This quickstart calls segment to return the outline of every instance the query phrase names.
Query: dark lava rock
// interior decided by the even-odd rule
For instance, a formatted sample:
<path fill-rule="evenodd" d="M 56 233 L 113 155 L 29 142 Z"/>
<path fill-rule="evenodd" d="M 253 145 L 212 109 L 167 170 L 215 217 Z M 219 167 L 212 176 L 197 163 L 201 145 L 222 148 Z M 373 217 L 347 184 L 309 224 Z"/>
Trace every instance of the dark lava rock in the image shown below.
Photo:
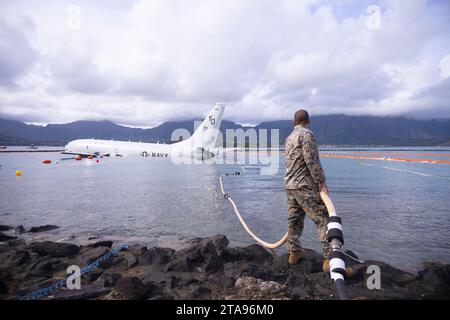
<path fill-rule="evenodd" d="M 97 248 L 92 248 L 83 253 L 83 257 L 82 258 L 83 264 L 84 264 L 88 265 L 93 263 L 100 258 L 107 254 L 110 250 L 105 247 L 95 247 Z"/>
<path fill-rule="evenodd" d="M 219 256 L 217 248 L 212 240 L 202 243 L 200 250 L 200 253 L 203 258 L 204 264 L 205 262 L 204 269 L 205 271 L 210 273 L 215 272 L 217 272 L 223 270 L 223 262 L 221 258 Z"/>
<path fill-rule="evenodd" d="M 43 256 L 48 255 L 52 257 L 65 257 L 72 256 L 76 254 L 80 251 L 80 247 L 73 244 L 65 243 L 61 243 L 46 241 L 44 242 L 36 242 L 31 244 L 30 247 L 31 250 Z"/>
<path fill-rule="evenodd" d="M 253 264 L 246 264 L 241 267 L 241 276 L 246 276 L 267 281 L 273 281 L 281 283 L 285 282 L 288 275 L 281 273 L 276 273 L 271 267 Z"/>
<path fill-rule="evenodd" d="M 84 279 L 88 281 L 89 283 L 92 282 L 96 281 L 104 272 L 105 271 L 101 268 L 98 267 L 91 270 L 91 271 L 87 273 L 82 275 L 82 279 Z"/>
<path fill-rule="evenodd" d="M 352 278 L 348 279 L 348 283 L 352 283 L 360 281 L 366 281 L 370 274 L 367 273 L 367 268 L 372 265 L 376 265 L 380 268 L 381 276 L 381 282 L 383 288 L 391 288 L 394 286 L 403 285 L 417 279 L 417 276 L 402 270 L 393 267 L 381 261 L 367 260 L 365 263 L 356 267 L 353 267 L 356 273 Z"/>
<path fill-rule="evenodd" d="M 25 250 L 17 250 L 11 260 L 11 264 L 14 266 L 20 266 L 30 261 L 31 257 L 29 252 Z"/>
<path fill-rule="evenodd" d="M 219 271 L 223 269 L 223 260 L 218 256 L 218 251 L 212 240 L 210 238 L 204 239 L 197 238 L 190 241 L 190 245 L 189 246 L 178 251 L 172 257 L 167 270 L 172 271 L 186 272 L 192 270 L 194 266 L 198 268 L 198 270 L 203 270 L 210 273 Z"/>
<path fill-rule="evenodd" d="M 419 275 L 420 279 L 437 285 L 442 286 L 450 287 L 450 264 L 444 265 L 437 262 L 433 262 L 426 261 L 424 264 L 425 270 L 419 271 Z"/>
<path fill-rule="evenodd" d="M 35 265 L 34 269 L 45 272 L 50 273 L 56 271 L 65 269 L 67 267 L 67 263 L 65 263 L 58 259 L 52 259 L 48 260 L 45 260 Z"/>
<path fill-rule="evenodd" d="M 309 296 L 308 292 L 302 287 L 294 287 L 288 289 L 288 294 L 292 299 L 299 300 L 303 300 L 308 298 Z"/>
<path fill-rule="evenodd" d="M 41 226 L 33 227 L 28 231 L 33 233 L 40 232 L 41 232 L 53 230 L 59 228 L 58 226 L 54 225 L 43 225 L 45 226 Z"/>
<path fill-rule="evenodd" d="M 183 272 L 188 272 L 192 271 L 193 266 L 190 259 L 185 255 L 183 254 L 178 255 L 176 254 L 172 260 L 167 266 L 166 271 Z"/>
<path fill-rule="evenodd" d="M 211 291 L 210 289 L 203 285 L 197 285 L 190 291 L 188 299 L 193 300 L 202 299 L 206 299 L 210 297 Z"/>
<path fill-rule="evenodd" d="M 0 233 L 0 242 L 3 242 L 13 240 L 17 238 L 18 237 L 6 235 L 2 233 Z"/>
<path fill-rule="evenodd" d="M 139 264 L 139 260 L 133 254 L 126 252 L 128 253 L 121 254 L 121 256 L 120 256 L 122 261 L 127 267 L 128 268 L 132 268 L 138 265 Z"/>
<path fill-rule="evenodd" d="M 111 248 L 113 243 L 113 241 L 108 241 L 108 240 L 106 241 L 99 241 L 89 245 L 89 247 L 97 248 L 98 247 L 104 247 Z"/>
<path fill-rule="evenodd" d="M 147 300 L 159 300 L 157 301 L 164 300 L 162 301 L 167 300 L 174 300 L 174 297 L 173 296 L 161 294 L 162 295 L 157 295 L 153 296 Z"/>
<path fill-rule="evenodd" d="M 116 285 L 115 290 L 120 296 L 123 300 L 137 300 L 144 299 L 148 293 L 148 288 L 139 278 L 135 277 L 125 277 L 127 278 L 122 278 L 118 280 Z"/>
<path fill-rule="evenodd" d="M 140 278 L 144 283 L 149 282 L 151 282 L 160 285 L 168 285 L 171 287 L 174 283 L 174 281 L 175 277 L 168 273 L 157 270 L 150 269 L 141 275 L 140 274 Z"/>
<path fill-rule="evenodd" d="M 138 244 L 134 244 L 125 249 L 122 250 L 124 251 L 128 251 L 132 253 L 133 255 L 138 256 L 138 257 L 142 255 L 148 251 L 148 249 L 146 246 L 142 246 Z"/>
<path fill-rule="evenodd" d="M 229 241 L 225 235 L 215 235 L 215 236 L 208 238 L 195 238 L 188 241 L 191 245 L 197 245 L 204 246 L 209 242 L 211 242 L 216 249 L 216 250 L 219 256 L 222 252 L 228 247 Z"/>
<path fill-rule="evenodd" d="M 26 243 L 24 239 L 18 238 L 16 239 L 10 240 L 6 242 L 9 247 L 15 247 L 25 245 L 25 243 Z"/>
<path fill-rule="evenodd" d="M 75 289 L 71 290 L 62 288 L 55 291 L 54 296 L 55 299 L 64 300 L 84 300 L 95 299 L 99 297 L 103 296 L 109 293 L 111 289 L 103 287 L 101 283 L 96 282 L 86 285 L 82 284 L 81 289 Z"/>
<path fill-rule="evenodd" d="M 0 231 L 8 231 L 12 229 L 12 227 L 7 225 L 0 225 Z"/>
<path fill-rule="evenodd" d="M 8 287 L 5 282 L 2 281 L 2 279 L 0 279 L 0 295 L 7 294 L 9 292 Z"/>
<path fill-rule="evenodd" d="M 118 280 L 123 276 L 119 273 L 106 273 L 102 275 L 101 278 L 105 287 L 112 287 L 116 285 Z"/>
<path fill-rule="evenodd" d="M 211 240 L 218 251 L 219 255 L 228 247 L 229 243 L 229 241 L 225 235 L 216 235 L 210 238 L 210 240 Z"/>
<path fill-rule="evenodd" d="M 269 262 L 269 263 L 273 261 L 273 256 L 266 250 L 260 245 L 255 244 L 246 247 L 228 248 L 223 251 L 222 256 L 224 262 L 245 261 L 249 261 L 262 263 Z"/>
<path fill-rule="evenodd" d="M 186 242 L 187 246 L 177 251 L 172 249 L 155 247 L 148 249 L 139 245 L 134 245 L 103 262 L 98 267 L 83 275 L 81 290 L 69 290 L 64 287 L 54 291 L 54 299 L 217 299 L 337 299 L 336 290 L 328 274 L 321 272 L 322 256 L 314 251 L 306 249 L 306 257 L 296 266 L 287 266 L 287 255 L 279 255 L 269 252 L 257 244 L 242 248 L 228 248 L 228 241 L 225 236 L 218 235 L 210 238 L 196 238 Z M 23 294 L 53 284 L 57 278 L 66 277 L 65 271 L 66 265 L 76 264 L 83 268 L 110 252 L 111 243 L 103 241 L 81 247 L 69 243 L 36 242 L 26 246 L 21 238 L 4 243 L 0 247 L 0 294 L 2 299 L 19 299 Z M 445 299 L 450 296 L 450 265 L 430 262 L 425 264 L 425 268 L 416 276 L 378 261 L 367 261 L 363 264 L 353 264 L 354 269 L 358 272 L 354 277 L 346 280 L 346 285 L 351 298 L 378 299 L 427 299 L 432 298 Z M 368 290 L 366 282 L 369 275 L 366 268 L 371 265 L 378 265 L 381 270 L 381 280 L 382 290 Z M 17 241 L 16 247 L 11 246 L 12 241 Z"/>
<path fill-rule="evenodd" d="M 140 264 L 143 265 L 160 265 L 165 264 L 169 261 L 175 250 L 168 248 L 153 247 L 144 252 L 140 258 Z"/>
<path fill-rule="evenodd" d="M 14 232 L 17 234 L 21 234 L 26 232 L 25 228 L 21 225 L 18 226 L 14 228 Z"/>

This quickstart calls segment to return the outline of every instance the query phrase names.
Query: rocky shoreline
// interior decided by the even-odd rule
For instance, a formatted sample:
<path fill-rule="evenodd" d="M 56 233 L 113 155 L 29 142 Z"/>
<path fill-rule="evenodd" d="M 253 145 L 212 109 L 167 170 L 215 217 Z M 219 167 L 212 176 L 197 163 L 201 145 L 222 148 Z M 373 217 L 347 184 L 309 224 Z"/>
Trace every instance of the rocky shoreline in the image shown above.
<path fill-rule="evenodd" d="M 244 247 L 229 247 L 227 236 L 218 235 L 208 238 L 195 238 L 187 241 L 182 249 L 151 247 L 132 245 L 100 263 L 81 277 L 81 289 L 68 290 L 64 285 L 41 299 L 97 299 L 101 300 L 122 299 L 137 299 L 160 300 L 185 299 L 189 300 L 204 299 L 304 299 L 310 300 L 327 299 L 337 299 L 336 292 L 328 274 L 321 272 L 322 258 L 317 252 L 307 249 L 307 257 L 295 266 L 287 266 L 287 255 L 279 255 L 268 251 L 257 244 Z M 68 266 L 77 265 L 81 268 L 91 264 L 109 252 L 118 244 L 111 241 L 98 241 L 79 246 L 74 244 L 48 241 L 27 243 L 21 236 L 24 232 L 44 232 L 58 227 L 48 226 L 35 227 L 27 231 L 23 227 L 0 226 L 0 299 L 20 299 L 34 291 L 48 287 L 69 275 L 65 272 Z M 435 262 L 424 262 L 424 269 L 415 275 L 395 268 L 381 261 L 367 261 L 360 265 L 350 258 L 347 262 L 357 270 L 356 276 L 346 281 L 349 294 L 352 299 L 450 299 L 450 266 Z M 371 265 L 378 265 L 381 271 L 381 289 L 369 290 L 366 285 L 367 269 Z"/>

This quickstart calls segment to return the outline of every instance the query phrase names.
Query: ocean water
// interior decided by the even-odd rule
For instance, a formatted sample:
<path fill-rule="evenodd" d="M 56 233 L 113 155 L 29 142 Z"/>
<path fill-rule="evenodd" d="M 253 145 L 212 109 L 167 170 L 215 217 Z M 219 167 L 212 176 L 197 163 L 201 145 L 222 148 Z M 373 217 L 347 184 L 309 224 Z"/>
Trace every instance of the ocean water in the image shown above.
<path fill-rule="evenodd" d="M 27 228 L 38 225 L 55 224 L 61 228 L 48 232 L 25 236 L 33 240 L 68 241 L 82 243 L 92 237 L 130 243 L 176 246 L 187 238 L 226 234 L 232 245 L 240 246 L 254 243 L 239 223 L 231 207 L 221 194 L 218 177 L 222 173 L 241 169 L 238 164 L 206 164 L 176 165 L 165 159 L 105 158 L 99 161 L 84 159 L 80 161 L 69 160 L 61 161 L 60 153 L 0 153 L 0 224 L 22 225 Z M 395 266 L 411 271 L 420 269 L 424 260 L 437 260 L 450 263 L 450 196 L 450 164 L 438 164 L 338 158 L 322 158 L 332 198 L 338 213 L 343 219 L 345 248 L 354 251 L 360 258 L 383 260 Z M 256 234 L 268 241 L 277 241 L 286 231 L 287 220 L 286 197 L 283 187 L 284 160 L 281 152 L 272 152 L 273 175 L 268 173 L 255 164 L 260 152 L 236 152 L 236 157 L 244 166 L 246 175 L 226 177 L 224 181 L 225 190 L 233 197 L 246 221 Z M 450 160 L 450 148 L 390 148 L 387 152 L 394 152 L 397 158 Z M 334 148 L 323 150 L 325 154 L 379 155 L 384 152 L 382 148 Z M 314 224 L 306 217 L 305 230 L 301 239 L 304 247 L 321 250 Z M 42 164 L 42 159 L 50 159 L 54 162 L 49 165 Z M 20 178 L 14 175 L 18 168 L 24 173 Z M 286 251 L 284 246 L 279 252 Z"/>

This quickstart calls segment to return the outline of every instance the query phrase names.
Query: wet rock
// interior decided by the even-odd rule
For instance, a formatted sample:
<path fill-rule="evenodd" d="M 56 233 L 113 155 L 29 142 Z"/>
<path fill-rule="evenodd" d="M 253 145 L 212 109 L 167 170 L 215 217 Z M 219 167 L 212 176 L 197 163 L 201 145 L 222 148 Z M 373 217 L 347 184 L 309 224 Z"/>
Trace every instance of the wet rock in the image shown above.
<path fill-rule="evenodd" d="M 183 257 L 191 262 L 202 262 L 204 259 L 201 252 L 202 245 L 201 243 L 197 243 L 177 251 L 174 256 L 175 260 L 176 259 L 180 257 Z"/>
<path fill-rule="evenodd" d="M 122 278 L 118 280 L 116 285 L 115 290 L 119 295 L 121 299 L 128 300 L 137 300 L 144 299 L 148 293 L 148 288 L 139 278 L 135 277 L 125 277 L 127 278 Z"/>
<path fill-rule="evenodd" d="M 14 255 L 11 260 L 11 265 L 16 266 L 20 266 L 30 261 L 31 257 L 29 252 L 25 250 L 18 250 Z"/>
<path fill-rule="evenodd" d="M 138 244 L 134 244 L 128 247 L 129 248 L 122 250 L 124 251 L 128 251 L 132 253 L 134 255 L 138 257 L 139 257 L 148 251 L 148 249 L 146 246 L 142 246 Z"/>
<path fill-rule="evenodd" d="M 403 285 L 416 279 L 417 279 L 417 276 L 402 270 L 393 267 L 383 262 L 379 261 L 371 260 L 367 260 L 363 265 L 352 266 L 356 272 L 354 276 L 348 280 L 349 283 L 353 283 L 355 282 L 362 281 L 366 282 L 367 278 L 372 274 L 367 274 L 367 268 L 372 265 L 378 266 L 380 269 L 382 286 L 385 288 L 390 288 L 395 285 Z"/>
<path fill-rule="evenodd" d="M 219 256 L 217 248 L 214 244 L 212 240 L 202 243 L 200 250 L 200 254 L 203 259 L 199 259 L 204 261 L 204 270 L 209 273 L 216 272 L 223 270 L 223 262 L 221 258 Z"/>
<path fill-rule="evenodd" d="M 3 242 L 13 240 L 17 238 L 18 237 L 13 236 L 5 235 L 7 234 L 0 233 L 0 242 Z"/>
<path fill-rule="evenodd" d="M 47 255 L 53 257 L 65 257 L 72 256 L 76 254 L 80 251 L 80 247 L 73 244 L 67 243 L 59 243 L 47 241 L 43 242 L 36 242 L 31 244 L 30 247 L 31 250 L 43 256 Z"/>
<path fill-rule="evenodd" d="M 216 235 L 211 238 L 210 238 L 217 250 L 219 254 L 219 255 L 228 247 L 229 243 L 229 241 L 225 235 Z"/>
<path fill-rule="evenodd" d="M 67 263 L 65 263 L 58 259 L 52 259 L 50 260 L 45 260 L 41 262 L 40 262 L 33 268 L 41 271 L 51 274 L 52 272 L 65 269 L 67 267 Z"/>
<path fill-rule="evenodd" d="M 53 230 L 59 228 L 58 226 L 54 225 L 42 225 L 44 226 L 40 226 L 32 227 L 29 231 L 29 232 L 34 233 L 48 231 Z"/>
<path fill-rule="evenodd" d="M 193 267 L 193 266 L 190 259 L 186 255 L 182 254 L 178 255 L 175 255 L 175 256 L 172 260 L 167 266 L 166 271 L 181 272 L 188 272 L 192 271 Z"/>
<path fill-rule="evenodd" d="M 118 280 L 123 276 L 119 273 L 106 273 L 102 275 L 101 278 L 105 287 L 112 287 L 116 285 Z"/>
<path fill-rule="evenodd" d="M 273 256 L 269 252 L 259 245 L 255 244 L 246 247 L 230 248 L 225 249 L 222 254 L 222 258 L 224 262 L 245 261 L 249 261 L 261 263 L 269 262 L 269 263 L 273 261 Z"/>
<path fill-rule="evenodd" d="M 26 232 L 25 228 L 21 225 L 18 226 L 14 228 L 14 233 L 17 234 L 21 234 Z"/>
<path fill-rule="evenodd" d="M 113 243 L 113 241 L 99 241 L 89 245 L 89 247 L 97 248 L 98 247 L 104 247 L 111 248 Z"/>
<path fill-rule="evenodd" d="M 55 294 L 54 299 L 249 299 L 337 299 L 336 290 L 329 276 L 321 271 L 322 259 L 320 254 L 307 249 L 305 258 L 296 266 L 287 266 L 287 255 L 272 254 L 257 244 L 242 248 L 228 248 L 228 241 L 225 236 L 218 235 L 210 238 L 196 238 L 186 242 L 187 246 L 177 251 L 167 248 L 154 247 L 149 249 L 139 245 L 134 245 L 109 258 L 98 267 L 83 275 L 82 290 L 69 290 L 60 287 Z M 16 299 L 29 292 L 51 285 L 57 279 L 66 277 L 65 267 L 74 264 L 84 267 L 96 261 L 110 251 L 110 243 L 101 241 L 81 247 L 66 243 L 40 242 L 24 245 L 24 241 L 20 238 L 3 243 L 0 248 L 0 291 L 3 299 Z M 444 299 L 450 297 L 450 267 L 436 262 L 428 262 L 418 276 L 400 270 L 378 261 L 367 261 L 366 263 L 353 265 L 357 273 L 355 277 L 345 280 L 350 297 L 369 299 L 421 299 L 435 298 Z M 367 267 L 373 264 L 379 265 L 381 272 L 382 290 L 369 290 L 366 285 Z M 16 246 L 10 244 L 17 240 Z"/>
<path fill-rule="evenodd" d="M 192 248 L 195 248 L 196 245 L 200 245 L 200 247 L 203 247 L 208 244 L 210 241 L 215 248 L 218 255 L 222 255 L 221 254 L 227 247 L 229 243 L 229 241 L 225 235 L 215 235 L 215 236 L 208 238 L 195 238 L 188 241 L 188 243 L 190 243 Z"/>
<path fill-rule="evenodd" d="M 122 261 L 126 266 L 128 268 L 132 268 L 138 265 L 139 263 L 139 261 L 133 254 L 129 253 L 125 253 L 120 255 Z"/>
<path fill-rule="evenodd" d="M 12 229 L 14 228 L 8 225 L 0 225 L 0 231 L 8 231 Z"/>
<path fill-rule="evenodd" d="M 426 261 L 424 264 L 425 270 L 419 271 L 419 275 L 420 279 L 434 284 L 437 286 L 445 286 L 450 287 L 450 265 L 444 265 L 438 262 Z"/>
<path fill-rule="evenodd" d="M 91 271 L 82 275 L 82 279 L 83 279 L 90 283 L 95 281 L 104 273 L 104 269 L 98 267 L 91 270 Z"/>
<path fill-rule="evenodd" d="M 82 264 L 85 265 L 89 265 L 93 263 L 97 260 L 110 252 L 109 248 L 103 247 L 96 247 L 94 248 L 88 249 L 87 251 L 83 252 L 82 260 Z"/>
<path fill-rule="evenodd" d="M 24 240 L 20 238 L 16 238 L 18 239 L 13 239 L 6 242 L 9 248 L 10 247 L 16 247 L 21 246 L 25 244 L 25 240 Z"/>
<path fill-rule="evenodd" d="M 360 259 L 359 258 L 353 251 L 349 250 L 345 250 L 344 252 L 348 255 L 344 256 L 344 259 L 346 266 L 350 266 L 362 264 L 360 263 L 362 262 L 356 261 Z M 353 257 L 355 259 L 353 259 L 349 257 Z"/>
<path fill-rule="evenodd" d="M 175 251 L 175 250 L 169 248 L 165 248 L 153 247 L 144 252 L 140 258 L 140 264 L 143 265 L 160 265 L 165 264 L 169 262 L 170 258 Z"/>

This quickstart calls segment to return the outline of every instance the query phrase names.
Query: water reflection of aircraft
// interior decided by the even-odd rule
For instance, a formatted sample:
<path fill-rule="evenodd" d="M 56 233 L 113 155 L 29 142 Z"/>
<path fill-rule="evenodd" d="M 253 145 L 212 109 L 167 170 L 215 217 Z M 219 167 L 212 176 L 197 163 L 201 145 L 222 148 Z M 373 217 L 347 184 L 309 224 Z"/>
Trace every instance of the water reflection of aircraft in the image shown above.
<path fill-rule="evenodd" d="M 76 155 L 82 157 L 117 156 L 136 156 L 154 158 L 168 158 L 174 156 L 184 157 L 189 156 L 197 158 L 206 159 L 214 157 L 218 150 L 215 145 L 218 137 L 220 126 L 225 108 L 225 104 L 216 104 L 202 123 L 193 134 L 190 138 L 173 144 L 132 142 L 122 141 L 87 139 L 75 140 L 68 143 L 65 148 L 64 154 Z"/>

